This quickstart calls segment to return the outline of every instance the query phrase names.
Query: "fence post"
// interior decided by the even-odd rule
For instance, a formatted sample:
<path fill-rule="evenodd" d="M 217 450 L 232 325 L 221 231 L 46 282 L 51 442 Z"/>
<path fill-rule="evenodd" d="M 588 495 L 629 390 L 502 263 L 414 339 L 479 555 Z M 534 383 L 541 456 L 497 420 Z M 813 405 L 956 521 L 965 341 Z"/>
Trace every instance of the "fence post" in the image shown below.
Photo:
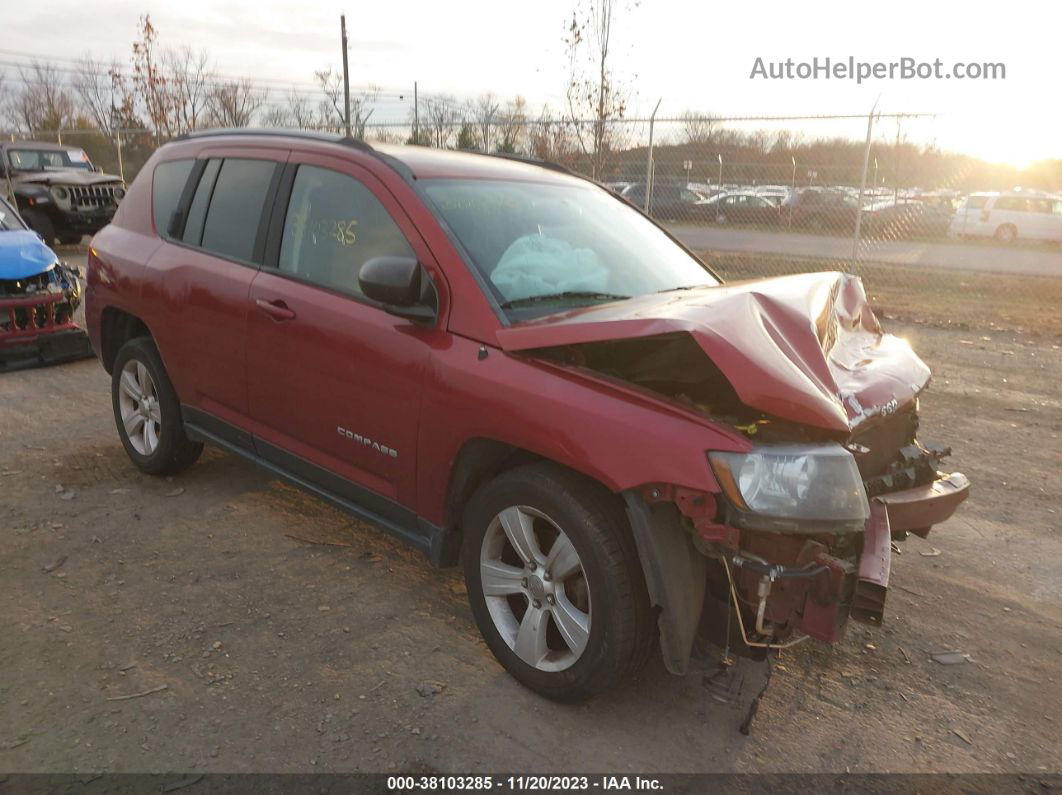
<path fill-rule="evenodd" d="M 873 118 L 880 96 L 874 102 L 874 104 L 868 117 L 866 138 L 864 152 L 854 232 L 853 236 L 852 259 L 853 264 L 857 261 L 860 241 L 863 202 L 866 186 L 872 135 Z"/>
<path fill-rule="evenodd" d="M 125 182 L 124 171 L 124 167 L 122 154 L 121 133 L 121 129 L 116 129 L 116 149 L 119 174 L 123 182 Z"/>
<path fill-rule="evenodd" d="M 791 192 L 789 197 L 788 218 L 788 227 L 791 228 L 792 224 L 793 206 L 795 202 L 795 190 L 796 168 L 796 162 L 795 155 L 791 155 L 792 166 L 791 187 Z"/>
<path fill-rule="evenodd" d="M 653 141 L 655 118 L 658 109 L 662 99 L 658 99 L 650 118 L 649 136 L 647 160 L 646 185 L 644 207 L 645 214 L 649 214 L 650 211 L 654 172 L 653 163 Z"/>

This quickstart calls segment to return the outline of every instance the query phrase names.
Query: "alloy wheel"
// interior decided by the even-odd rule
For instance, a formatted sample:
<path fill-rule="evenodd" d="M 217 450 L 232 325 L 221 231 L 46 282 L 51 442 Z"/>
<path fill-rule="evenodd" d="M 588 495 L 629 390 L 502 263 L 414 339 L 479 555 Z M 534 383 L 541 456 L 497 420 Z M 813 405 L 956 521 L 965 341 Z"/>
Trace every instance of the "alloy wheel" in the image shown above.
<path fill-rule="evenodd" d="M 590 590 L 581 560 L 570 539 L 557 524 L 543 513 L 528 506 L 519 505 L 506 508 L 495 516 L 488 527 L 480 550 L 480 577 L 488 611 L 501 637 L 522 661 L 538 670 L 552 672 L 564 670 L 575 664 L 585 650 L 590 636 L 591 616 Z"/>
<path fill-rule="evenodd" d="M 147 367 L 136 359 L 131 359 L 125 363 L 120 376 L 119 387 L 119 406 L 124 429 L 131 445 L 138 454 L 149 457 L 158 449 L 162 418 L 156 385 Z"/>

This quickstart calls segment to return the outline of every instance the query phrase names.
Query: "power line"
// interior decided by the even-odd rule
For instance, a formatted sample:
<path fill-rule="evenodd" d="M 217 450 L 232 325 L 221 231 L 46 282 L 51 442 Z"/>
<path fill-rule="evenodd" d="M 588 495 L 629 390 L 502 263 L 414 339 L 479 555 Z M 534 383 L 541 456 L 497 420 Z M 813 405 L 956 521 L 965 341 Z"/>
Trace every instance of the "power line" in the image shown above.
<path fill-rule="evenodd" d="M 97 68 L 90 73 L 100 76 L 109 76 L 112 63 L 96 60 L 87 55 L 79 58 L 57 56 L 0 48 L 0 55 L 6 55 L 29 59 L 29 61 L 0 61 L 1 63 L 18 67 L 31 67 L 37 62 L 67 73 L 79 73 L 83 71 L 80 67 L 87 65 Z M 304 88 L 308 90 L 320 90 L 319 84 L 306 81 L 290 81 L 278 78 L 256 77 L 220 73 L 213 70 L 204 70 L 213 77 L 222 81 L 247 80 L 259 85 L 271 85 L 281 88 Z M 380 88 L 381 93 L 397 96 L 407 96 L 412 94 L 412 86 L 408 88 Z M 56 62 L 71 64 L 79 68 L 73 69 L 55 67 Z M 176 54 L 181 57 L 182 52 L 178 50 Z M 123 67 L 121 74 L 127 76 Z M 120 59 L 115 59 L 115 63 L 121 63 Z M 366 90 L 374 86 L 367 84 Z"/>

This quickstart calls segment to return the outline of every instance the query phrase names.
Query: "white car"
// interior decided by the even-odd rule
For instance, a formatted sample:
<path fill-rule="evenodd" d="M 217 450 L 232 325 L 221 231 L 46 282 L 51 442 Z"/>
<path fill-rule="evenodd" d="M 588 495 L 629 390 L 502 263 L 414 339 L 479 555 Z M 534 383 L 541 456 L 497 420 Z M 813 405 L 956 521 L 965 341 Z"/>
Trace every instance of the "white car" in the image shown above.
<path fill-rule="evenodd" d="M 982 192 L 970 194 L 959 206 L 953 217 L 948 232 L 950 237 L 992 237 L 1002 242 L 1010 242 L 1016 239 L 1062 242 L 1062 197 L 1038 192 L 1014 191 L 1005 193 L 993 192 Z"/>

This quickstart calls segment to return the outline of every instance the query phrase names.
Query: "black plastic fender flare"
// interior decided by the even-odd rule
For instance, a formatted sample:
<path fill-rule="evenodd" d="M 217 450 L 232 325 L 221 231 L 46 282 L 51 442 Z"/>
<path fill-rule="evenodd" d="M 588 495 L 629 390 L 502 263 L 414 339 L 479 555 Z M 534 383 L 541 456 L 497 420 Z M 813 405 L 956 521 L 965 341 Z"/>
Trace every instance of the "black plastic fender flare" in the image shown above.
<path fill-rule="evenodd" d="M 657 608 L 661 650 L 665 666 L 670 673 L 681 675 L 687 672 L 694 642 L 701 616 L 706 586 L 706 558 L 694 547 L 690 533 L 684 526 L 678 507 L 672 503 L 647 504 L 636 490 L 622 492 L 641 564 L 643 569 L 651 603 Z"/>

